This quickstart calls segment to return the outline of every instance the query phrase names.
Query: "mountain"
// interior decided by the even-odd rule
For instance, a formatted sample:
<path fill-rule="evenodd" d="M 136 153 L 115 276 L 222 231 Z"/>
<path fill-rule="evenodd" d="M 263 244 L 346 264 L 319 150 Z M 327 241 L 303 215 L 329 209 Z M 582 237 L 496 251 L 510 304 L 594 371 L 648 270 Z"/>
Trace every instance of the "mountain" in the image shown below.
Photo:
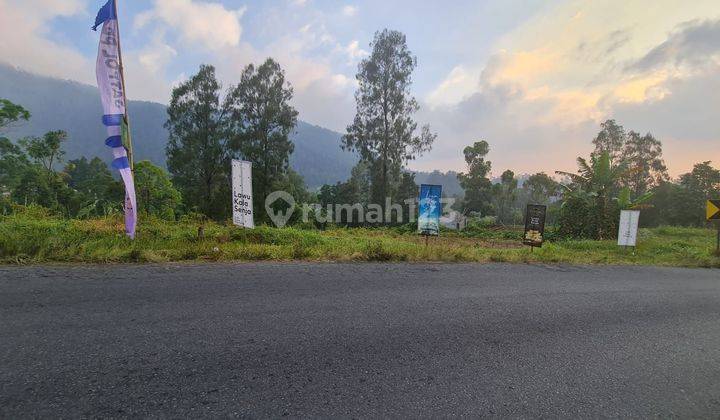
<path fill-rule="evenodd" d="M 109 162 L 111 158 L 109 150 L 104 144 L 105 130 L 101 122 L 102 109 L 97 88 L 71 81 L 38 76 L 0 63 L 0 97 L 21 105 L 32 113 L 31 121 L 14 126 L 7 134 L 11 139 L 32 135 L 39 136 L 48 131 L 61 129 L 68 132 L 68 140 L 64 147 L 67 153 L 66 158 L 71 159 L 83 156 L 91 157 L 97 156 Z M 327 129 L 299 121 L 292 137 L 296 149 L 290 160 L 291 167 L 302 175 L 310 188 L 316 188 L 326 183 L 331 184 L 348 179 L 352 168 L 357 162 L 356 155 L 340 149 L 341 134 Z M 137 160 L 149 160 L 158 165 L 165 166 L 166 160 L 165 151 L 168 135 L 163 125 L 166 120 L 166 105 L 141 101 L 129 101 L 129 112 L 133 134 L 134 153 Z"/>
<path fill-rule="evenodd" d="M 415 172 L 415 180 L 418 185 L 422 184 L 443 185 L 443 193 L 447 196 L 461 196 L 465 194 L 457 178 L 458 173 L 453 171 L 449 171 L 445 173 L 436 170 L 432 172 Z"/>
<path fill-rule="evenodd" d="M 82 156 L 91 157 L 98 156 L 109 163 L 111 156 L 108 148 L 104 145 L 105 129 L 101 122 L 102 110 L 98 91 L 96 87 L 71 81 L 40 76 L 0 63 L 0 97 L 21 105 L 31 112 L 32 116 L 29 122 L 16 125 L 7 133 L 8 137 L 15 139 L 27 136 L 39 136 L 51 130 L 65 130 L 68 134 L 68 140 L 64 147 L 68 161 Z M 326 184 L 333 184 L 349 179 L 352 167 L 357 163 L 357 156 L 340 148 L 342 134 L 298 120 L 296 128 L 291 137 L 295 145 L 295 150 L 290 159 L 290 166 L 303 176 L 308 187 L 314 189 Z M 129 113 L 132 127 L 134 152 L 136 160 L 147 160 L 164 167 L 166 162 L 165 150 L 168 134 L 163 125 L 167 119 L 166 106 L 158 103 L 139 101 L 129 101 Z M 416 183 L 443 184 L 446 195 L 462 194 L 454 172 L 442 173 L 416 172 Z"/>
<path fill-rule="evenodd" d="M 295 150 L 290 160 L 291 167 L 303 176 L 309 188 L 315 189 L 325 184 L 334 184 L 338 182 L 346 181 L 350 177 L 352 168 L 358 163 L 358 157 L 353 153 L 344 151 L 340 148 L 342 135 L 334 131 L 304 122 L 299 120 L 292 138 L 295 145 Z"/>

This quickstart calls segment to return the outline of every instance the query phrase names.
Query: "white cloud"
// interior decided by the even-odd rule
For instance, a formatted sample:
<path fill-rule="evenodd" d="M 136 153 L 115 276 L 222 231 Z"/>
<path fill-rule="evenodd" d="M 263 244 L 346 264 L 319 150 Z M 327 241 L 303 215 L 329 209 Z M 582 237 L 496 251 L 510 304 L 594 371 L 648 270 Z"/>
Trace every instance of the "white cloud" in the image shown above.
<path fill-rule="evenodd" d="M 139 50 L 129 50 L 124 52 L 126 81 L 129 95 L 132 99 L 138 100 L 157 101 L 163 103 L 167 102 L 171 92 L 172 83 L 168 83 L 166 77 L 166 67 L 179 54 L 175 49 L 166 43 L 163 31 L 157 30 L 147 45 Z"/>
<path fill-rule="evenodd" d="M 80 13 L 84 11 L 84 6 L 85 2 L 80 0 L 66 0 L 62 1 L 52 0 L 4 0 L 0 2 L 0 10 L 5 10 L 6 7 L 24 11 L 26 14 L 47 19 L 59 16 L 72 16 Z"/>
<path fill-rule="evenodd" d="M 227 47 L 235 47 L 239 45 L 242 33 L 242 27 L 240 21 L 246 9 L 228 10 L 222 4 L 189 0 L 155 0 L 154 8 L 135 17 L 135 28 L 141 28 L 153 21 L 159 20 L 169 27 L 177 31 L 184 40 L 192 43 L 196 43 L 213 50 L 217 50 Z"/>
<path fill-rule="evenodd" d="M 345 51 L 348 56 L 350 63 L 353 63 L 360 59 L 369 55 L 370 54 L 359 46 L 359 41 L 353 40 L 345 47 Z"/>
<path fill-rule="evenodd" d="M 230 50 L 241 53 L 247 50 L 247 45 L 241 43 L 242 28 L 240 20 L 246 9 L 228 10 L 221 3 L 190 0 L 155 0 L 153 8 L 135 16 L 134 25 L 136 30 L 151 26 L 157 27 L 151 42 L 141 50 L 126 52 L 127 60 L 126 70 L 129 94 L 135 99 L 150 100 L 166 102 L 170 96 L 171 89 L 181 81 L 187 79 L 185 72 L 175 77 L 170 83 L 166 77 L 167 67 L 178 55 L 177 48 L 172 44 L 181 44 L 184 51 L 200 48 L 205 50 L 215 57 L 210 61 L 222 67 Z M 177 34 L 179 38 L 173 39 L 172 34 Z M 157 26 L 158 21 L 163 24 Z"/>
<path fill-rule="evenodd" d="M 219 77 L 225 87 L 238 82 L 240 73 L 249 63 L 260 64 L 268 57 L 273 57 L 281 66 L 286 74 L 286 80 L 291 83 L 294 89 L 293 104 L 300 113 L 300 119 L 332 129 L 344 130 L 344 126 L 352 117 L 353 106 L 352 99 L 354 80 L 342 74 L 335 72 L 329 62 L 322 58 L 309 58 L 306 53 L 311 44 L 306 44 L 299 39 L 288 36 L 279 39 L 260 51 L 244 41 L 239 46 L 216 52 L 212 62 L 217 68 Z"/>
<path fill-rule="evenodd" d="M 0 60 L 34 73 L 95 84 L 94 69 L 92 61 L 73 48 L 56 42 L 48 31 L 48 24 L 52 19 L 62 16 L 72 16 L 85 13 L 83 1 L 77 0 L 56 1 L 52 0 L 0 0 Z"/>
<path fill-rule="evenodd" d="M 446 78 L 427 96 L 426 101 L 432 107 L 455 104 L 466 98 L 476 92 L 479 87 L 479 71 L 459 65 L 453 68 Z"/>
<path fill-rule="evenodd" d="M 662 0 L 651 9 L 641 2 L 613 0 L 612 4 L 580 0 L 557 3 L 502 38 L 495 45 L 495 53 L 482 68 L 461 62 L 425 97 L 430 107 L 422 110 L 422 120 L 430 122 L 437 131 L 442 144 L 413 166 L 424 169 L 441 163 L 443 169 L 461 169 L 464 165 L 458 150 L 478 139 L 489 140 L 495 171 L 511 168 L 521 173 L 543 170 L 574 170 L 574 157 L 589 154 L 592 138 L 605 118 L 616 118 L 629 129 L 652 132 L 663 141 L 667 152 L 673 152 L 674 159 L 667 159 L 672 174 L 686 171 L 710 152 L 720 153 L 720 128 L 704 109 L 717 109 L 717 100 L 698 86 L 715 86 L 720 76 L 718 23 L 695 19 L 718 15 L 716 1 L 699 0 L 691 4 Z"/>
<path fill-rule="evenodd" d="M 331 78 L 333 82 L 338 88 L 343 89 L 354 86 L 356 82 L 352 79 L 342 74 L 334 74 Z"/>
<path fill-rule="evenodd" d="M 184 72 L 183 72 L 170 83 L 170 87 L 174 89 L 189 79 L 188 75 Z"/>
<path fill-rule="evenodd" d="M 183 62 L 188 68 L 180 74 L 168 74 L 169 66 L 189 53 L 200 53 L 202 62 L 214 64 L 225 87 L 237 82 L 240 73 L 248 63 L 262 63 L 268 57 L 273 57 L 281 64 L 295 90 L 293 102 L 305 120 L 339 130 L 352 118 L 353 107 L 352 94 L 356 82 L 350 75 L 337 71 L 336 66 L 345 64 L 349 60 L 356 60 L 366 54 L 355 41 L 342 45 L 325 26 L 327 16 L 314 10 L 306 10 L 310 14 L 305 27 L 299 29 L 296 21 L 281 8 L 273 8 L 270 13 L 278 19 L 272 25 L 286 30 L 276 31 L 264 46 L 257 48 L 243 41 L 241 19 L 245 9 L 231 10 L 218 1 L 182 0 L 152 0 L 152 8 L 133 17 L 136 32 L 127 38 L 132 40 L 152 29 L 150 38 L 133 48 L 133 42 L 124 43 L 125 71 L 129 98 L 167 103 L 172 88 L 195 72 L 200 62 Z M 0 59 L 34 73 L 75 80 L 95 86 L 94 53 L 84 55 L 75 48 L 54 40 L 48 28 L 51 21 L 60 16 L 84 16 L 90 23 L 96 11 L 87 9 L 87 0 L 0 0 Z M 297 6 L 307 6 L 305 1 L 290 0 Z"/>
<path fill-rule="evenodd" d="M 358 7 L 353 5 L 345 5 L 342 10 L 342 14 L 347 17 L 351 17 L 356 15 L 358 11 Z"/>
<path fill-rule="evenodd" d="M 145 69 L 146 70 L 154 74 L 158 74 L 162 73 L 171 60 L 177 56 L 177 51 L 165 42 L 163 34 L 159 32 L 155 34 L 150 45 L 141 50 L 138 54 L 138 59 Z"/>

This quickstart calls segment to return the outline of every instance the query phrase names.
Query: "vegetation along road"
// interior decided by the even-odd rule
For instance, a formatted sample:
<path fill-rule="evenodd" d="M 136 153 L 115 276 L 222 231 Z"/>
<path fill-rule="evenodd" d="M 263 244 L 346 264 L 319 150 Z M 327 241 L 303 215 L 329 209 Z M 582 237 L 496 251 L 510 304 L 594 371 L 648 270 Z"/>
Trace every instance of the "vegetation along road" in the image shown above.
<path fill-rule="evenodd" d="M 0 417 L 224 417 L 228 416 L 427 417 L 495 415 L 499 416 L 594 417 L 704 417 L 720 413 L 720 275 L 718 270 L 605 266 L 574 266 L 443 264 L 244 263 L 234 264 L 112 266 L 0 267 Z"/>

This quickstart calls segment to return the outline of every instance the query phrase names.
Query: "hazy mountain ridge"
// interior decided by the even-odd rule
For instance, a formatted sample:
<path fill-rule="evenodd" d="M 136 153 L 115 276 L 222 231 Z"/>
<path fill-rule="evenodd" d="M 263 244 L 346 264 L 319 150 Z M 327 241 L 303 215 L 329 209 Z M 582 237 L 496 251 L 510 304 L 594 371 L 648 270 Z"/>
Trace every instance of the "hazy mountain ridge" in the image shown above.
<path fill-rule="evenodd" d="M 14 139 L 31 135 L 41 135 L 47 131 L 61 129 L 67 131 L 69 139 L 65 146 L 67 160 L 83 156 L 97 156 L 109 162 L 112 157 L 103 141 L 106 136 L 101 120 L 102 110 L 97 88 L 80 83 L 35 75 L 0 63 L 0 97 L 8 99 L 23 106 L 33 114 L 29 122 L 15 125 L 7 134 Z M 291 158 L 291 166 L 303 176 L 310 188 L 347 179 L 357 160 L 354 154 L 341 150 L 339 133 L 300 121 L 291 136 L 296 149 Z M 163 125 L 166 120 L 166 105 L 141 101 L 129 101 L 129 111 L 133 135 L 134 151 L 137 160 L 149 160 L 158 165 L 165 166 L 166 160 L 165 151 L 168 135 Z"/>
<path fill-rule="evenodd" d="M 449 171 L 446 173 L 436 170 L 432 172 L 415 172 L 415 180 L 418 185 L 422 184 L 441 185 L 443 186 L 443 193 L 448 196 L 459 196 L 465 194 L 461 187 L 457 178 L 458 173 L 454 171 Z"/>
<path fill-rule="evenodd" d="M 0 98 L 5 98 L 23 106 L 33 114 L 31 120 L 26 123 L 18 124 L 6 133 L 12 139 L 33 135 L 38 136 L 52 130 L 64 130 L 68 132 L 68 141 L 65 145 L 66 160 L 83 156 L 90 157 L 98 156 L 107 162 L 111 161 L 111 155 L 104 143 L 105 129 L 101 122 L 102 109 L 99 94 L 96 87 L 72 81 L 40 76 L 0 63 Z M 291 137 L 296 147 L 290 159 L 291 167 L 303 176 L 309 188 L 316 188 L 324 184 L 333 184 L 349 179 L 352 167 L 357 163 L 357 155 L 340 149 L 342 134 L 300 120 Z M 165 150 L 168 136 L 167 131 L 163 126 L 167 118 L 165 104 L 141 101 L 129 101 L 129 111 L 132 129 L 135 160 L 149 160 L 158 165 L 165 166 L 166 161 Z M 417 183 L 443 183 L 447 193 L 451 195 L 461 192 L 454 171 L 447 174 L 436 171 L 431 173 L 417 172 L 416 177 Z"/>
<path fill-rule="evenodd" d="M 97 88 L 75 82 L 44 77 L 21 71 L 8 66 L 0 65 L 0 96 L 21 105 L 30 111 L 32 116 L 29 122 L 16 125 L 8 134 L 12 139 L 30 135 L 41 135 L 49 130 L 67 130 L 69 139 L 64 148 L 67 153 L 66 158 L 71 159 L 83 156 L 98 156 L 107 161 L 112 157 L 104 143 L 105 129 L 101 123 L 102 108 Z M 167 132 L 162 126 L 165 120 L 165 109 L 164 105 L 147 102 L 130 101 L 129 109 L 134 138 L 134 145 L 136 156 L 139 160 L 146 159 L 160 165 L 165 165 L 165 144 L 167 140 Z"/>

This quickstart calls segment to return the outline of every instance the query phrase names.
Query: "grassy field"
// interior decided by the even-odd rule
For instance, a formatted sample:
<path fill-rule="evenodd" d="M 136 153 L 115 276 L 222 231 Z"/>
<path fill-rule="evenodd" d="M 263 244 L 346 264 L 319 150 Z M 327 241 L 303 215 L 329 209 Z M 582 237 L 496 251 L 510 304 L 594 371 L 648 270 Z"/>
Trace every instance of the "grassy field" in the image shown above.
<path fill-rule="evenodd" d="M 715 234 L 713 230 L 667 227 L 641 230 L 637 251 L 620 249 L 614 241 L 552 241 L 531 253 L 529 248 L 520 244 L 521 231 L 485 229 L 459 233 L 449 232 L 438 238 L 430 238 L 427 247 L 424 239 L 411 232 L 393 228 L 308 230 L 293 228 L 278 229 L 264 226 L 253 230 L 245 230 L 207 222 L 203 239 L 198 238 L 198 222 L 167 222 L 143 219 L 137 238 L 134 242 L 122 235 L 122 221 L 118 217 L 92 220 L 66 220 L 28 212 L 0 217 L 0 264 L 30 264 L 52 262 L 87 263 L 111 263 L 128 262 L 297 260 L 318 261 L 417 261 L 603 264 L 633 264 L 690 267 L 720 267 L 720 257 L 714 255 Z"/>

